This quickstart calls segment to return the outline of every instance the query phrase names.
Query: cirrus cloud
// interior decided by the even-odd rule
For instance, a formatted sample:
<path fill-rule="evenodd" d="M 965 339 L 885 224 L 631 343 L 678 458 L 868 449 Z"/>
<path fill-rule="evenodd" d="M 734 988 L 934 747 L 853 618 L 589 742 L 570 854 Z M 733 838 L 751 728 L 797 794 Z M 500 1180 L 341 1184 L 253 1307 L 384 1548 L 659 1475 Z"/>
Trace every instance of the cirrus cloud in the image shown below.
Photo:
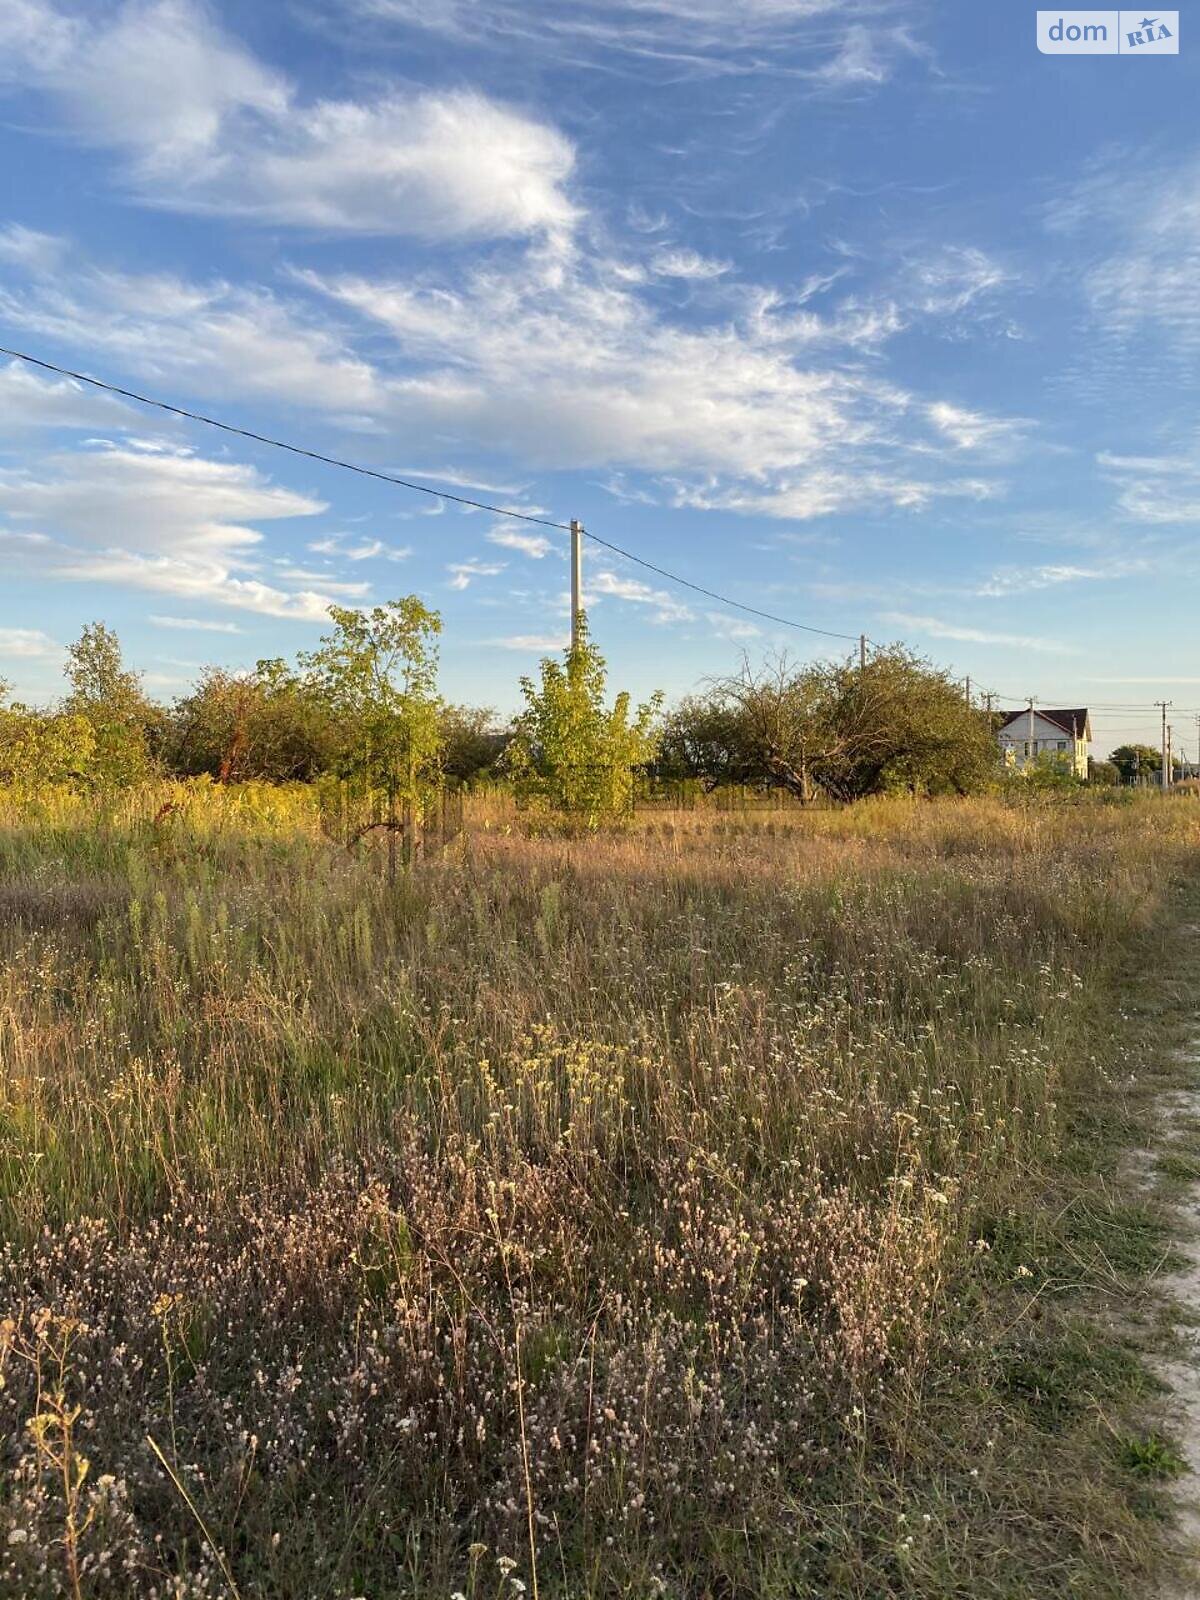
<path fill-rule="evenodd" d="M 1073 647 L 1059 640 L 1027 635 L 993 631 L 947 621 L 927 615 L 915 615 L 903 612 L 889 612 L 882 615 L 881 620 L 891 625 L 910 630 L 918 634 L 940 639 L 985 645 L 995 645 L 1058 654 L 1074 653 Z"/>

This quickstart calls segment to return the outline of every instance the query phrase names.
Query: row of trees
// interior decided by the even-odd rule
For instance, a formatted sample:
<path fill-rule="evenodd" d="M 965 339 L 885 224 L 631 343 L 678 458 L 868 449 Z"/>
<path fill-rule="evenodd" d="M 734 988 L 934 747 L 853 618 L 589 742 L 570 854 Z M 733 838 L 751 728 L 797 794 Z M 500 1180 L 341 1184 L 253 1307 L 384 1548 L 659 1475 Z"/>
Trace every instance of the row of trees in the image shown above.
<path fill-rule="evenodd" d="M 1154 746 L 1139 743 L 1123 744 L 1112 752 L 1108 763 L 1113 769 L 1115 775 L 1114 780 L 1129 784 L 1156 783 L 1160 781 L 1162 770 L 1162 751 Z M 1176 781 L 1184 775 L 1186 765 L 1178 755 L 1172 755 L 1172 780 Z"/>
<path fill-rule="evenodd" d="M 819 793 L 844 802 L 887 791 L 964 794 L 981 790 L 999 776 L 994 719 L 965 703 L 957 681 L 899 646 L 878 651 L 869 660 L 799 664 L 781 656 L 716 681 L 663 714 L 660 695 L 635 708 L 623 692 L 608 703 L 605 664 L 582 623 L 580 645 L 521 681 L 523 710 L 504 727 L 490 710 L 446 704 L 437 692 L 439 616 L 412 596 L 367 611 L 331 607 L 331 632 L 293 665 L 273 658 L 242 674 L 214 667 L 169 708 L 153 703 L 124 664 L 118 639 L 102 622 L 90 625 L 68 652 L 66 697 L 53 713 L 8 703 L 0 709 L 0 780 L 114 786 L 138 781 L 155 772 L 230 781 L 332 781 L 374 808 L 375 826 L 390 825 L 448 777 L 465 782 L 484 774 L 506 778 L 524 800 L 591 823 L 629 811 L 637 782 L 645 778 L 689 782 L 710 790 L 726 784 L 782 789 L 806 803 Z"/>
<path fill-rule="evenodd" d="M 341 793 L 393 831 L 445 781 L 492 775 L 510 780 L 524 800 L 592 822 L 629 810 L 637 773 L 647 769 L 653 757 L 660 698 L 634 709 L 627 693 L 606 704 L 606 665 L 581 625 L 581 643 L 560 662 L 544 660 L 539 679 L 521 679 L 524 710 L 504 728 L 491 710 L 448 704 L 437 694 L 439 615 L 412 596 L 369 610 L 330 607 L 331 631 L 293 666 L 280 659 L 262 660 L 246 674 L 215 667 L 205 670 L 195 688 L 166 708 L 148 699 L 137 676 L 125 667 L 118 637 L 102 623 L 91 624 L 67 653 L 68 694 L 53 712 L 14 703 L 0 704 L 0 782 L 119 787 L 159 774 L 211 777 L 220 782 L 335 781 Z"/>

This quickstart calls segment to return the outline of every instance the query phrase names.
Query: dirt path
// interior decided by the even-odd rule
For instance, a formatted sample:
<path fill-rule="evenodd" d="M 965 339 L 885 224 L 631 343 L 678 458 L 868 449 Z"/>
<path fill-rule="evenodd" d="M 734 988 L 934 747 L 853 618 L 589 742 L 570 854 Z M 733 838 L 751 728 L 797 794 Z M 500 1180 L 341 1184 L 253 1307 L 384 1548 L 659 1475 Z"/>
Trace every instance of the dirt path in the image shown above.
<path fill-rule="evenodd" d="M 1196 1318 L 1196 1327 L 1183 1322 L 1180 1330 L 1184 1348 L 1176 1358 L 1160 1358 L 1153 1364 L 1160 1377 L 1169 1385 L 1168 1414 L 1171 1428 L 1191 1469 L 1175 1491 L 1180 1544 L 1200 1551 L 1200 1182 L 1193 1182 L 1171 1203 L 1178 1219 L 1177 1253 L 1186 1264 L 1158 1281 L 1173 1302 Z M 1163 1154 L 1186 1139 L 1191 1143 L 1200 1124 L 1200 1088 L 1170 1090 L 1161 1099 Z M 1200 1600 L 1200 1571 L 1171 1589 L 1167 1600 Z"/>

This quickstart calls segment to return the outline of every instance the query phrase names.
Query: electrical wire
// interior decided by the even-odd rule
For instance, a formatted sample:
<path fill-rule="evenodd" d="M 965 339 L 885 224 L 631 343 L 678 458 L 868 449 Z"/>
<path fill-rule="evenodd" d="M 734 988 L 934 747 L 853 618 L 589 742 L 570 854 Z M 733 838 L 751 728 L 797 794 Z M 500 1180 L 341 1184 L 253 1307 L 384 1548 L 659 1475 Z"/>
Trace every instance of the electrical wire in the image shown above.
<path fill-rule="evenodd" d="M 0 354 L 65 378 L 205 426 L 329 466 L 476 510 L 564 532 L 572 532 L 570 524 L 463 496 L 269 436 L 53 363 L 11 347 L 0 346 Z M 749 605 L 701 585 L 652 562 L 586 528 L 580 528 L 585 539 L 658 576 L 717 603 L 773 623 L 815 635 L 851 642 L 875 643 L 862 635 L 851 634 L 796 621 Z M 1157 709 L 1157 703 L 1108 703 L 1094 705 L 1089 709 L 1129 711 Z M 1028 705 L 1028 696 L 1009 695 L 994 690 L 989 698 L 1023 708 Z M 1173 708 L 1178 716 L 1193 714 L 1186 708 Z"/>
<path fill-rule="evenodd" d="M 573 532 L 569 524 L 462 496 L 250 430 L 88 375 L 9 347 L 0 346 L 0 354 L 102 391 L 201 424 L 326 465 L 477 510 L 565 532 Z M 860 636 L 817 627 L 755 608 L 695 583 L 667 569 L 646 560 L 582 527 L 584 537 L 648 571 L 723 605 L 780 625 L 817 635 L 858 643 Z"/>

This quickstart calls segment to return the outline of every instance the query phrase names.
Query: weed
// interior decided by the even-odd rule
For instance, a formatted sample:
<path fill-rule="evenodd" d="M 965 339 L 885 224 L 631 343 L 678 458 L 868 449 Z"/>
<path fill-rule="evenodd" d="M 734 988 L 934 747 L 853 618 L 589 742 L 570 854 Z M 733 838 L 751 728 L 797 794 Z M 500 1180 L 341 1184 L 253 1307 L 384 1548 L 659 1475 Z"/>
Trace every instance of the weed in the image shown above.
<path fill-rule="evenodd" d="M 1155 1433 L 1140 1437 L 1127 1437 L 1119 1442 L 1119 1460 L 1124 1469 L 1140 1479 L 1162 1480 L 1175 1478 L 1188 1470 L 1187 1463 L 1172 1443 Z"/>

